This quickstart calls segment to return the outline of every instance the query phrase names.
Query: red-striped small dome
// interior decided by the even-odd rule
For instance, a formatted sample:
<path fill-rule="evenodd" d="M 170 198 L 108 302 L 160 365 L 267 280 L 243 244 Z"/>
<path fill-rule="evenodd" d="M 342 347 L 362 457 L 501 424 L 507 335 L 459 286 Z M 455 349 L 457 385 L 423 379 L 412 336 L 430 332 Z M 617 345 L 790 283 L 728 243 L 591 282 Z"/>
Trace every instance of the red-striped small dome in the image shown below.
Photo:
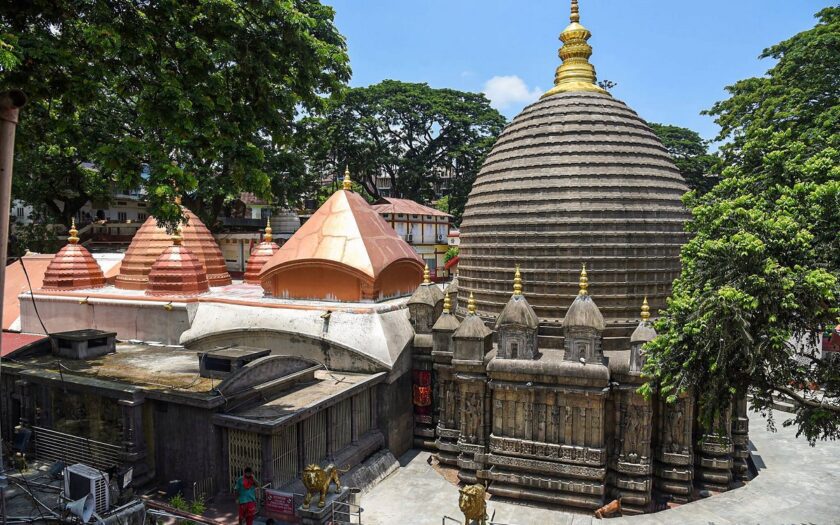
<path fill-rule="evenodd" d="M 268 222 L 265 229 L 265 233 L 263 241 L 256 246 L 252 251 L 247 262 L 244 280 L 246 283 L 260 285 L 261 281 L 259 274 L 265 264 L 281 247 L 272 240 L 272 230 L 270 226 L 270 222 Z"/>
<path fill-rule="evenodd" d="M 201 294 L 209 290 L 208 278 L 203 263 L 186 247 L 181 245 L 180 235 L 172 236 L 173 244 L 164 251 L 153 264 L 148 275 L 147 295 L 162 296 L 189 296 Z"/>
<path fill-rule="evenodd" d="M 149 273 L 153 264 L 163 252 L 171 246 L 171 238 L 163 228 L 159 228 L 155 217 L 150 216 L 134 236 L 122 262 L 115 284 L 117 288 L 139 290 L 144 290 L 147 286 Z M 185 220 L 183 228 L 183 245 L 190 250 L 204 266 L 209 283 L 213 286 L 222 286 L 231 284 L 231 279 L 226 267 L 224 258 L 215 239 L 209 230 L 197 216 L 186 208 L 182 208 Z"/>
<path fill-rule="evenodd" d="M 75 221 L 72 222 L 68 244 L 57 253 L 49 264 L 44 275 L 42 290 L 72 290 L 103 287 L 106 283 L 105 277 L 101 268 L 87 249 L 79 244 L 78 232 L 75 227 Z"/>

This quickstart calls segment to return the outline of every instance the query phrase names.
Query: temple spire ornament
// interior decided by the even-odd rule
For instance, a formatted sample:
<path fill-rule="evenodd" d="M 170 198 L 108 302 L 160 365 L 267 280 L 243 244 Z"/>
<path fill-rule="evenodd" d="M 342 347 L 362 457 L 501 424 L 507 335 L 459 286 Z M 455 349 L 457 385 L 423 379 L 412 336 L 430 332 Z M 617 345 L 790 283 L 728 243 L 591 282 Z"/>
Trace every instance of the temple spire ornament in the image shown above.
<path fill-rule="evenodd" d="M 343 182 L 343 190 L 347 191 L 351 191 L 352 187 L 352 182 L 350 176 L 349 165 L 348 165 L 345 170 Z"/>
<path fill-rule="evenodd" d="M 427 284 L 425 285 L 431 284 L 430 275 L 430 270 L 428 264 L 425 264 L 423 274 L 423 284 Z"/>
<path fill-rule="evenodd" d="M 521 275 L 520 270 L 520 266 L 517 264 L 515 268 L 515 273 L 514 277 L 513 294 L 515 296 L 521 296 L 523 288 Z"/>
<path fill-rule="evenodd" d="M 583 295 L 588 295 L 588 277 L 586 269 L 586 265 L 587 264 L 583 263 L 580 275 L 579 282 L 579 291 L 578 295 L 585 296 Z"/>
<path fill-rule="evenodd" d="M 580 23 L 578 0 L 571 0 L 570 25 L 565 28 L 559 37 L 563 44 L 557 53 L 563 62 L 556 70 L 554 86 L 540 98 L 545 98 L 559 93 L 576 92 L 593 92 L 607 94 L 606 90 L 597 85 L 597 79 L 594 66 L 589 62 L 589 58 L 592 54 L 592 48 L 587 42 L 591 36 L 591 32 Z"/>
<path fill-rule="evenodd" d="M 75 218 L 71 218 L 71 226 L 68 232 L 69 234 L 68 243 L 72 244 L 76 244 L 79 242 L 78 231 L 75 224 Z"/>
<path fill-rule="evenodd" d="M 640 314 L 642 322 L 647 322 L 650 317 L 650 310 L 647 298 L 645 295 L 641 308 L 641 314 Z"/>
<path fill-rule="evenodd" d="M 444 297 L 443 308 L 443 313 L 448 314 L 450 314 L 451 308 L 451 303 L 449 293 L 447 292 Z"/>
<path fill-rule="evenodd" d="M 171 237 L 172 242 L 174 246 L 180 246 L 182 243 L 182 228 L 179 224 L 175 229 L 172 236 Z"/>
<path fill-rule="evenodd" d="M 270 218 L 268 218 L 266 222 L 266 227 L 264 231 L 264 239 L 263 237 L 264 242 L 268 242 L 268 243 L 272 242 L 273 237 L 272 236 L 272 229 L 270 225 Z"/>
<path fill-rule="evenodd" d="M 474 297 L 473 292 L 470 292 L 470 296 L 469 297 L 467 306 L 468 314 L 471 315 L 475 315 L 476 313 L 476 303 Z"/>

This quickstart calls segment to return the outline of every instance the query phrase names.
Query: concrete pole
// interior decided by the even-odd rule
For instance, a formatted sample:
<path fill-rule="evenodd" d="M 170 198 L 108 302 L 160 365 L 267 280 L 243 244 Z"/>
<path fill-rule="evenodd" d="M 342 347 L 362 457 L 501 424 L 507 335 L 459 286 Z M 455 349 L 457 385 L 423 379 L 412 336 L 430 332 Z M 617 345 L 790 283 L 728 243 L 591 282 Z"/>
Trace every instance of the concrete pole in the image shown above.
<path fill-rule="evenodd" d="M 15 132 L 20 108 L 26 103 L 26 95 L 17 89 L 0 93 L 0 298 L 4 297 L 5 275 L 8 247 L 10 220 L 10 209 Z M 2 446 L 2 434 L 0 434 L 0 523 L 6 524 L 5 490 L 8 484 L 4 466 L 4 460 Z M 2 325 L 2 309 L 0 309 L 0 328 Z M 0 342 L 0 361 L 2 354 L 2 342 Z"/>

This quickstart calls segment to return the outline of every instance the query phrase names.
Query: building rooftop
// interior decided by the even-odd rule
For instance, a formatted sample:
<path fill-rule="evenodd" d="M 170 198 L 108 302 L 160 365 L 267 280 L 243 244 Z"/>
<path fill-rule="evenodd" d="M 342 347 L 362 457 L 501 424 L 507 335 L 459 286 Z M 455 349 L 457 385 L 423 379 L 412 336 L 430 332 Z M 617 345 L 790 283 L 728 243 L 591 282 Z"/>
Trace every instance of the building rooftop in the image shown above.
<path fill-rule="evenodd" d="M 116 352 L 92 359 L 84 360 L 60 359 L 61 374 L 65 381 L 69 377 L 77 376 L 121 382 L 148 390 L 157 390 L 178 391 L 188 393 L 209 393 L 220 381 L 199 376 L 199 362 L 196 352 L 182 347 L 128 342 L 116 344 Z M 52 353 L 43 353 L 14 360 L 23 365 L 30 369 L 40 369 L 47 372 L 59 373 L 59 362 Z"/>
<path fill-rule="evenodd" d="M 299 384 L 275 398 L 258 405 L 231 412 L 225 417 L 241 418 L 273 424 L 290 423 L 292 419 L 308 414 L 306 409 L 314 407 L 329 401 L 336 402 L 359 391 L 361 387 L 384 378 L 384 374 L 366 374 L 339 372 L 333 372 L 325 370 L 315 371 L 315 380 Z"/>
<path fill-rule="evenodd" d="M 423 205 L 411 200 L 407 199 L 384 197 L 371 206 L 380 214 L 396 214 L 419 215 L 427 215 L 441 217 L 451 217 L 451 215 L 436 209 Z"/>

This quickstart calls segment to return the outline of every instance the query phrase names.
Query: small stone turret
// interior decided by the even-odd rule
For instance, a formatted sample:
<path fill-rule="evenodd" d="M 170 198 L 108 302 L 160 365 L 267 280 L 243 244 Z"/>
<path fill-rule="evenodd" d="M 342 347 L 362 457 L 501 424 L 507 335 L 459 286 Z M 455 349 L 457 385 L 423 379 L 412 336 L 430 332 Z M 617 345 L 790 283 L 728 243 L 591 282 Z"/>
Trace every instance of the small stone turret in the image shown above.
<path fill-rule="evenodd" d="M 476 306 L 474 297 L 471 292 L 468 303 L 468 314 L 454 333 L 452 337 L 454 345 L 454 354 L 453 359 L 457 361 L 463 361 L 483 366 L 484 356 L 492 349 L 492 337 L 493 331 L 486 326 L 480 316 L 476 315 Z"/>
<path fill-rule="evenodd" d="M 446 287 L 445 292 L 450 294 L 451 306 L 450 310 L 453 314 L 458 311 L 458 306 L 459 278 L 456 269 L 456 273 L 450 282 Z"/>
<path fill-rule="evenodd" d="M 495 328 L 499 335 L 497 357 L 508 359 L 534 359 L 537 354 L 537 336 L 539 325 L 539 319 L 523 294 L 522 280 L 519 266 L 517 265 L 515 270 L 513 294 L 496 321 Z"/>
<path fill-rule="evenodd" d="M 650 321 L 650 309 L 648 304 L 647 297 L 645 297 L 641 308 L 641 321 L 631 336 L 631 351 L 629 365 L 629 372 L 632 374 L 640 374 L 645 362 L 645 357 L 642 348 L 644 344 L 653 340 L 657 335 Z"/>
<path fill-rule="evenodd" d="M 452 338 L 455 331 L 459 328 L 460 324 L 455 316 L 451 314 L 451 303 L 450 294 L 447 292 L 444 297 L 443 307 L 443 311 L 441 315 L 437 320 L 432 328 L 433 336 L 433 355 L 444 354 L 448 354 L 450 359 L 453 351 Z"/>
<path fill-rule="evenodd" d="M 564 359 L 568 361 L 577 361 L 584 360 L 588 363 L 603 364 L 603 352 L 601 346 L 601 334 L 605 327 L 604 318 L 594 301 L 588 293 L 588 280 L 585 263 L 581 271 L 579 285 L 579 292 L 569 309 L 563 322 L 565 337 L 565 352 Z"/>
<path fill-rule="evenodd" d="M 491 351 L 493 331 L 488 328 L 476 313 L 476 304 L 472 292 L 468 298 L 467 315 L 453 335 L 454 352 L 452 362 L 452 368 L 457 385 L 458 405 L 457 464 L 459 468 L 458 478 L 464 483 L 478 483 L 478 473 L 485 469 L 485 461 L 490 432 L 489 407 L 485 361 L 486 354 Z"/>
<path fill-rule="evenodd" d="M 453 347 L 452 336 L 460 325 L 457 319 L 451 312 L 451 297 L 448 290 L 444 297 L 443 312 L 433 327 L 433 368 L 436 375 L 437 390 L 435 394 L 437 403 L 437 419 L 435 433 L 436 439 L 435 444 L 438 459 L 441 463 L 457 467 L 459 427 L 458 386 L 455 380 L 452 367 Z"/>
<path fill-rule="evenodd" d="M 430 334 L 436 320 L 441 314 L 443 307 L 443 293 L 437 285 L 431 282 L 428 265 L 424 267 L 423 281 L 407 302 L 411 320 L 417 334 Z"/>

